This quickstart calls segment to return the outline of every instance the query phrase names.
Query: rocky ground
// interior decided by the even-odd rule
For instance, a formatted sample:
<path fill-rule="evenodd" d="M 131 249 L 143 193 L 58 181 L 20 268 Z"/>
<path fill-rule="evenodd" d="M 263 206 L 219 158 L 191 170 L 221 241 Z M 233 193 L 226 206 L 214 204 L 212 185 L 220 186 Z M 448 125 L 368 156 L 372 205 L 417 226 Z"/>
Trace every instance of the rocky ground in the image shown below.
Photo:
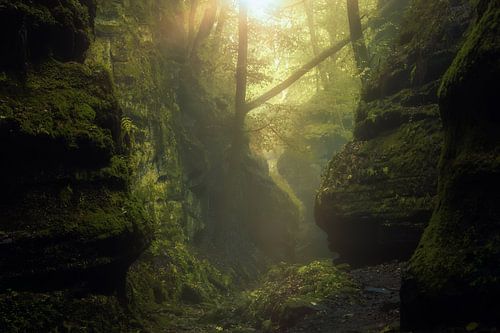
<path fill-rule="evenodd" d="M 245 307 L 237 294 L 230 296 L 214 309 L 214 305 L 207 305 L 187 306 L 186 308 L 164 309 L 157 314 L 159 329 L 154 329 L 150 332 L 175 333 L 215 333 L 219 332 L 242 333 L 381 333 L 400 332 L 399 325 L 400 316 L 399 311 L 400 300 L 399 293 L 402 267 L 405 263 L 395 262 L 348 270 L 348 277 L 357 288 L 338 292 L 318 302 L 292 309 L 293 313 L 289 316 L 291 320 L 287 326 L 282 323 L 278 326 L 263 322 L 255 324 L 249 317 L 250 309 Z M 416 331 L 411 333 L 435 333 L 442 332 L 450 333 L 475 332 L 494 333 L 498 332 L 495 328 L 483 327 L 476 323 L 469 323 L 466 327 L 437 329 L 432 331 Z"/>
<path fill-rule="evenodd" d="M 270 325 L 266 327 L 266 322 L 255 325 L 249 320 L 248 309 L 243 306 L 237 296 L 230 296 L 214 310 L 214 306 L 200 305 L 181 308 L 160 310 L 156 315 L 158 331 L 166 333 L 196 333 L 200 332 L 262 333 L 281 332 L 285 333 L 374 332 L 397 332 L 399 324 L 399 289 L 401 268 L 398 262 L 391 263 L 351 270 L 347 274 L 357 288 L 340 292 L 328 297 L 317 303 L 313 302 L 308 306 L 293 309 L 292 318 L 293 323 L 279 327 Z"/>

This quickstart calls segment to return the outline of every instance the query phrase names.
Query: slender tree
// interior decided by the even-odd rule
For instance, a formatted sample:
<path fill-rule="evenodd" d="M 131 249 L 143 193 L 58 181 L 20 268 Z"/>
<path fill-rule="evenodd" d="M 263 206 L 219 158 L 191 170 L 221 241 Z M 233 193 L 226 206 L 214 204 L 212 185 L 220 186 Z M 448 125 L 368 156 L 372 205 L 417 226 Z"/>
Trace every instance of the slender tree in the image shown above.
<path fill-rule="evenodd" d="M 248 63 L 248 5 L 245 0 L 240 0 L 239 4 L 238 43 L 238 55 L 236 73 L 235 115 L 235 119 L 233 145 L 233 157 L 238 158 L 241 152 L 244 141 L 244 124 L 246 115 L 249 110 L 247 109 L 246 104 L 247 79 Z"/>
<path fill-rule="evenodd" d="M 319 43 L 318 43 L 314 11 L 313 0 L 304 0 L 304 6 L 306 14 L 310 36 L 310 39 L 313 51 L 313 55 L 317 57 L 320 52 Z M 327 84 L 327 77 L 321 65 L 318 65 L 316 71 L 317 69 L 317 87 L 323 86 L 324 88 Z"/>
<path fill-rule="evenodd" d="M 359 0 L 347 0 L 347 11 L 350 31 L 351 41 L 353 48 L 354 55 L 358 70 L 362 74 L 369 66 L 369 60 L 368 51 L 364 39 L 359 8 Z"/>
<path fill-rule="evenodd" d="M 192 44 L 194 40 L 195 32 L 195 27 L 196 13 L 198 9 L 198 4 L 199 4 L 198 0 L 191 0 L 190 3 L 189 15 L 188 20 L 188 43 L 189 43 L 187 51 L 189 53 L 192 47 Z"/>

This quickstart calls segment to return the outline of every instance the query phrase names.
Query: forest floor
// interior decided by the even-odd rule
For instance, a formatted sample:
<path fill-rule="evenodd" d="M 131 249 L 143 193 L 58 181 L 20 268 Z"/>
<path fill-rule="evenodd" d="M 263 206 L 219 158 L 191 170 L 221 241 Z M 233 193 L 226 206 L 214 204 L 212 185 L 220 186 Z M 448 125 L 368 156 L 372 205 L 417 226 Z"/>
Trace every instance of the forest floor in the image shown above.
<path fill-rule="evenodd" d="M 205 305 L 190 306 L 180 309 L 175 313 L 165 310 L 162 322 L 169 324 L 160 329 L 161 333 L 215 333 L 220 332 L 243 333 L 269 333 L 273 332 L 288 333 L 378 333 L 399 332 L 399 293 L 401 269 L 400 263 L 394 262 L 385 264 L 357 269 L 347 270 L 346 275 L 356 288 L 338 292 L 326 297 L 317 303 L 312 302 L 313 306 L 298 309 L 298 312 L 292 314 L 293 323 L 278 326 L 252 322 L 247 314 L 252 310 L 241 305 L 237 295 L 230 296 L 216 308 Z"/>
<path fill-rule="evenodd" d="M 341 294 L 325 299 L 323 303 L 324 309 L 307 317 L 294 327 L 283 331 L 290 333 L 322 333 L 337 332 L 341 333 L 370 332 L 395 332 L 399 330 L 399 294 L 401 271 L 401 263 L 394 262 L 352 270 L 349 274 L 355 284 L 359 286 L 360 292 L 357 297 Z"/>
<path fill-rule="evenodd" d="M 399 294 L 402 263 L 393 262 L 355 269 L 335 267 L 328 261 L 316 261 L 304 266 L 296 265 L 283 265 L 278 271 L 278 277 L 273 280 L 273 274 L 266 276 L 254 289 L 231 293 L 221 300 L 211 303 L 166 309 L 156 318 L 161 318 L 155 328 L 147 331 L 153 333 L 314 333 L 400 333 Z M 300 295 L 300 290 L 320 287 L 309 284 L 311 276 L 325 276 L 333 272 L 334 277 L 330 281 L 336 281 L 337 285 L 331 293 L 313 301 L 309 298 Z M 412 333 L 497 333 L 498 329 L 483 327 L 476 323 L 471 323 L 465 327 L 417 331 Z M 264 308 L 271 311 L 264 314 L 254 307 L 257 299 L 257 309 L 263 303 L 267 304 Z M 291 300 L 301 300 L 289 309 L 283 305 Z M 249 295 L 255 295 L 256 291 L 261 296 L 249 303 Z M 302 275 L 297 280 L 297 273 L 303 272 L 305 267 L 309 276 Z M 324 282 L 321 277 L 315 281 Z"/>

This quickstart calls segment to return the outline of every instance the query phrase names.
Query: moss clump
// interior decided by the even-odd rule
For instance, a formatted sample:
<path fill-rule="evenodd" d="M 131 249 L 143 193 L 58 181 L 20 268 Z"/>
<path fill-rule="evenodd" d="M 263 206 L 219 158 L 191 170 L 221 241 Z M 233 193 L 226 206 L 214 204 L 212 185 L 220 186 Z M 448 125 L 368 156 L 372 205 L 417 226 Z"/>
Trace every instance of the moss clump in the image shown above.
<path fill-rule="evenodd" d="M 193 253 L 193 249 L 188 247 L 185 242 L 168 241 L 165 237 L 160 240 L 153 242 L 151 249 L 146 253 L 146 257 L 151 256 L 150 260 L 144 261 L 143 264 L 154 269 L 154 275 L 158 281 L 161 281 L 166 298 L 165 301 L 173 302 L 198 303 L 205 302 L 213 300 L 221 295 L 224 291 L 228 291 L 231 281 L 229 276 L 223 274 L 215 268 L 206 260 L 197 258 Z M 193 295 L 196 294 L 196 300 L 190 298 L 189 294 Z"/>
<path fill-rule="evenodd" d="M 193 249 L 187 247 L 185 242 L 171 242 L 162 237 L 160 240 L 154 241 L 151 247 L 130 269 L 127 279 L 127 297 L 130 307 L 142 325 L 153 331 L 168 328 L 173 329 L 177 328 L 195 332 L 196 327 L 200 332 L 213 331 L 216 325 L 212 322 L 207 326 L 202 317 L 202 313 L 211 311 L 221 305 L 231 290 L 231 280 L 229 276 L 222 273 L 206 260 L 199 259 L 193 253 Z M 230 314 L 229 310 L 225 308 L 225 314 Z"/>
<path fill-rule="evenodd" d="M 247 302 L 245 306 L 247 315 L 259 325 L 268 320 L 272 322 L 271 326 L 280 325 L 284 326 L 290 324 L 291 317 L 305 315 L 317 311 L 313 309 L 324 299 L 342 292 L 354 293 L 357 287 L 349 279 L 346 273 L 337 267 L 332 265 L 328 259 L 323 261 L 315 261 L 305 266 L 284 264 L 276 265 L 262 278 L 261 287 L 246 294 Z M 292 318 L 296 320 L 301 318 Z"/>

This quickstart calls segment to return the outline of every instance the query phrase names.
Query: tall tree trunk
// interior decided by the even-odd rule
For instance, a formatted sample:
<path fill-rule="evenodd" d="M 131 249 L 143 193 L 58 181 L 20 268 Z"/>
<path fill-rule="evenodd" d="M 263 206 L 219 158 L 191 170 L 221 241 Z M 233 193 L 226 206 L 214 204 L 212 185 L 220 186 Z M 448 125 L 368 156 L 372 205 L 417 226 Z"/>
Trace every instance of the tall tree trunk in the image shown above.
<path fill-rule="evenodd" d="M 233 159 L 239 160 L 240 154 L 242 153 L 244 141 L 244 125 L 245 117 L 248 111 L 246 107 L 247 76 L 248 58 L 248 8 L 245 0 L 240 0 L 239 7 L 239 29 L 238 52 L 238 56 L 236 72 L 236 83 L 235 106 L 234 133 L 232 151 Z"/>
<path fill-rule="evenodd" d="M 313 55 L 316 57 L 320 52 L 315 23 L 314 9 L 312 0 L 304 0 L 304 5 L 306 13 L 310 35 L 310 38 L 313 51 Z M 321 65 L 318 65 L 316 69 L 317 73 L 317 83 L 318 91 L 320 86 L 326 87 L 327 83 L 327 77 Z"/>
<path fill-rule="evenodd" d="M 187 47 L 186 52 L 188 56 L 191 51 L 195 36 L 195 29 L 196 13 L 198 9 L 198 0 L 191 0 L 190 3 L 190 7 L 188 21 L 188 43 Z"/>
<path fill-rule="evenodd" d="M 367 48 L 365 44 L 359 9 L 359 0 L 347 0 L 347 10 L 349 22 L 351 40 L 353 48 L 355 58 L 358 69 L 361 75 L 369 66 L 369 58 Z"/>

